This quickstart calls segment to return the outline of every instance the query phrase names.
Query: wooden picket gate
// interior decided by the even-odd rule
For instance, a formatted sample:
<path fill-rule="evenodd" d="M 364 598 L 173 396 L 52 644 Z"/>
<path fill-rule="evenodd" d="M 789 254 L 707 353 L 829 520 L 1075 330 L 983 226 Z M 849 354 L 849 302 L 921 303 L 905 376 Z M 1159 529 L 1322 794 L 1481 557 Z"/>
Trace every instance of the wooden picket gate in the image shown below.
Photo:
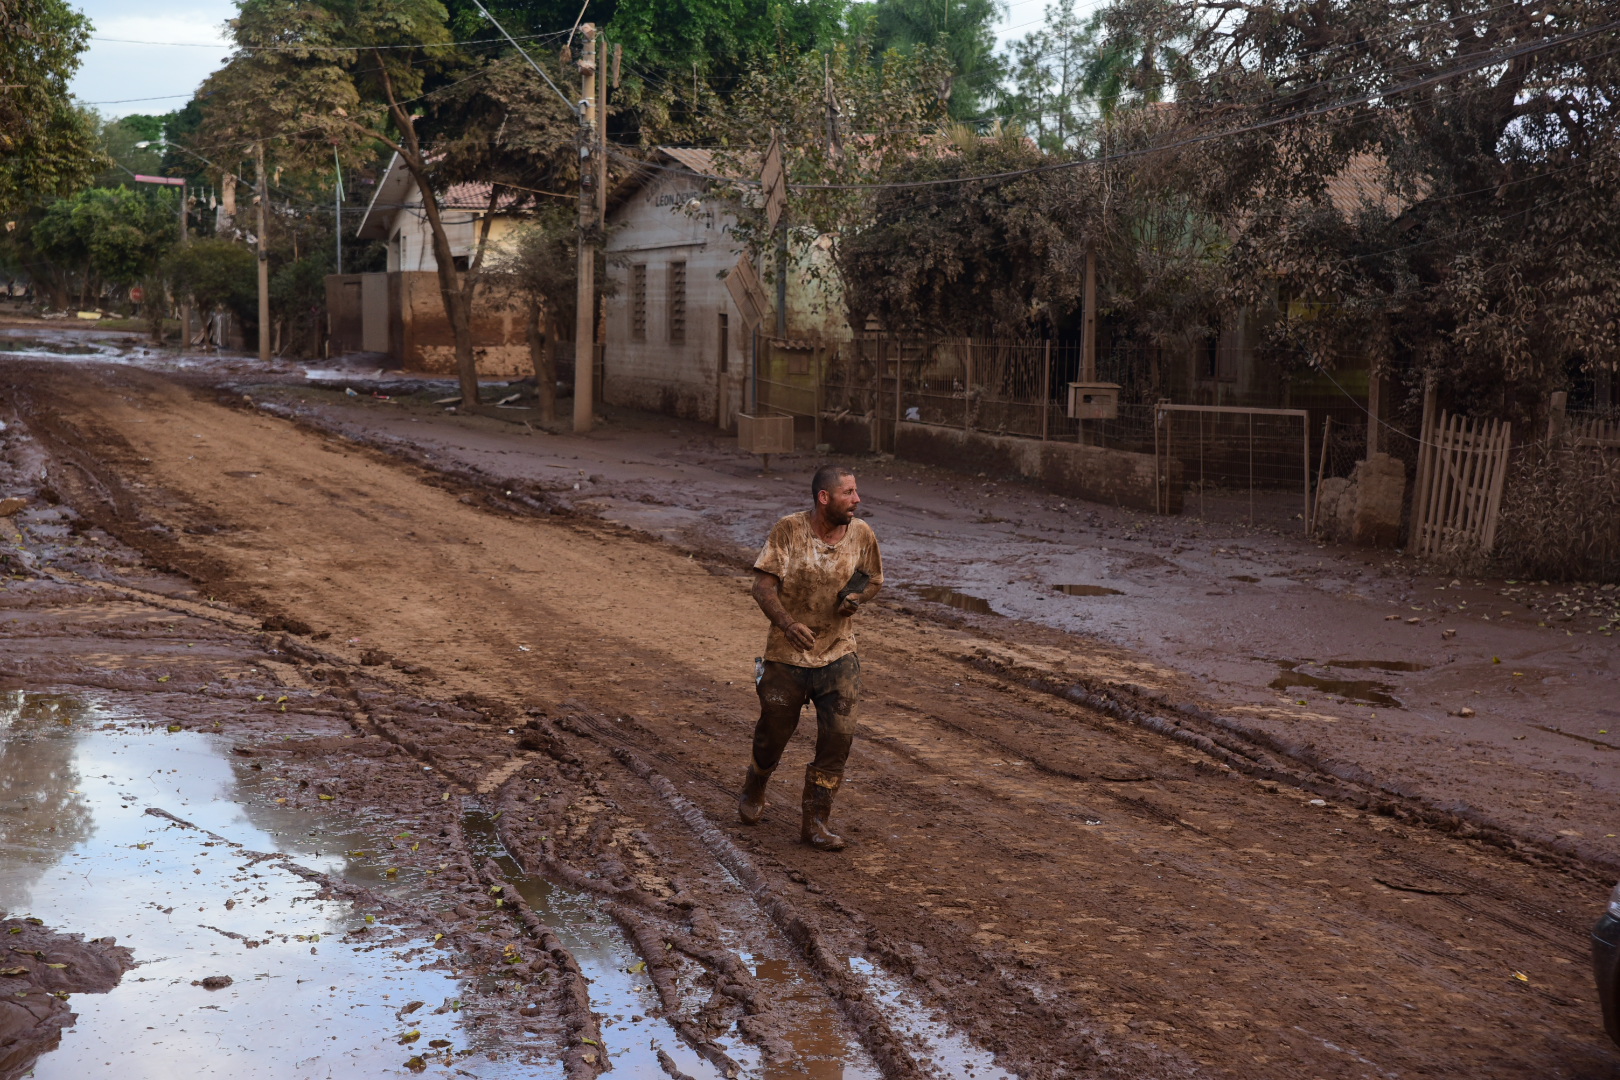
<path fill-rule="evenodd" d="M 1421 557 L 1435 557 L 1448 552 L 1472 550 L 1487 554 L 1494 544 L 1509 453 L 1511 425 L 1498 420 L 1480 421 L 1442 411 L 1437 421 L 1425 424 L 1419 459 L 1409 549 Z"/>

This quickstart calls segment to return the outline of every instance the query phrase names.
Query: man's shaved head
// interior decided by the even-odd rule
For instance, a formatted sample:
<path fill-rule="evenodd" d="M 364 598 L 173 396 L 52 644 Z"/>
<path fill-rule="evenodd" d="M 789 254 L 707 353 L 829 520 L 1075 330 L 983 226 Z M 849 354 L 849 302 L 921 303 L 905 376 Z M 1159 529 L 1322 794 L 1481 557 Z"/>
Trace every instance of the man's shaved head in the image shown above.
<path fill-rule="evenodd" d="M 855 476 L 853 470 L 847 467 L 833 464 L 824 464 L 817 469 L 812 480 L 812 502 L 818 501 L 819 494 L 823 491 L 834 491 L 838 487 L 838 483 L 842 478 Z"/>

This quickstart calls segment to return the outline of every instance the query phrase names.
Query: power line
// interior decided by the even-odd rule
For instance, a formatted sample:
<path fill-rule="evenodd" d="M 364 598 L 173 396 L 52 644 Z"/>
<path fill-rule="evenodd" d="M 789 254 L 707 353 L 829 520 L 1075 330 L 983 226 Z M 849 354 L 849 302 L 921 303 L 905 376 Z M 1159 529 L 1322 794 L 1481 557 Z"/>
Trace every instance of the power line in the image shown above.
<path fill-rule="evenodd" d="M 370 52 L 374 50 L 397 50 L 423 48 L 449 48 L 470 45 L 490 44 L 513 39 L 500 37 L 432 43 L 408 43 L 349 46 L 309 44 L 293 45 L 265 45 L 241 46 L 225 40 L 215 43 L 153 41 L 115 38 L 91 35 L 92 40 L 108 42 L 163 47 L 228 48 L 238 48 L 245 51 L 262 52 Z M 564 36 L 566 32 L 560 31 L 548 34 L 523 35 L 515 40 L 540 41 Z"/>

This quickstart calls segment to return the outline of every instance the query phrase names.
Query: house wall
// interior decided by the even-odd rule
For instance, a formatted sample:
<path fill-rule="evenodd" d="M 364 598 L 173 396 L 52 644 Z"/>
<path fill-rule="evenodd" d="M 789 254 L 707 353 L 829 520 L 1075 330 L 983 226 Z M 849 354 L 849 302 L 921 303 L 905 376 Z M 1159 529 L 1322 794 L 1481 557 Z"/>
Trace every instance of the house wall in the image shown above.
<path fill-rule="evenodd" d="M 659 172 L 611 214 L 607 272 L 614 294 L 605 300 L 604 399 L 609 403 L 659 411 L 732 429 L 737 412 L 746 410 L 753 343 L 722 279 L 735 263 L 742 246 L 729 235 L 735 220 L 696 177 L 676 171 Z M 798 252 L 788 278 L 788 337 L 839 340 L 851 337 L 826 244 L 816 243 Z M 671 340 L 670 263 L 685 262 L 685 330 L 683 341 Z M 645 268 L 645 294 L 637 297 L 637 266 Z M 765 336 L 777 333 L 773 319 L 760 329 Z M 774 306 L 775 288 L 767 281 L 767 296 Z M 644 333 L 635 312 L 644 309 Z M 721 373 L 723 351 L 727 358 L 725 374 Z"/>
<path fill-rule="evenodd" d="M 392 216 L 387 242 L 388 271 L 437 271 L 438 263 L 433 251 L 431 230 L 421 207 L 421 198 L 413 187 L 404 207 Z M 446 208 L 441 213 L 453 257 L 471 258 L 476 251 L 481 212 Z M 522 223 L 511 215 L 497 214 L 490 222 L 489 245 L 497 245 Z"/>
<path fill-rule="evenodd" d="M 727 233 L 732 219 L 708 202 L 703 182 L 679 172 L 659 172 L 611 215 L 607 275 L 614 288 L 605 302 L 604 400 L 612 404 L 648 409 L 730 427 L 740 402 L 749 344 L 742 322 L 721 277 L 736 261 L 736 250 Z M 671 265 L 684 262 L 684 332 L 672 341 Z M 684 209 L 694 199 L 704 206 L 697 214 Z M 719 370 L 724 344 L 728 370 L 723 376 Z M 726 337 L 722 341 L 720 316 L 725 315 Z"/>
<path fill-rule="evenodd" d="M 436 271 L 381 273 L 357 275 L 327 275 L 326 286 L 331 323 L 329 352 L 334 355 L 357 351 L 384 352 L 406 370 L 451 375 L 455 370 L 454 337 L 445 314 Z M 479 291 L 475 296 L 473 310 L 473 342 L 479 375 L 487 377 L 523 377 L 533 373 L 521 311 L 517 306 Z"/>

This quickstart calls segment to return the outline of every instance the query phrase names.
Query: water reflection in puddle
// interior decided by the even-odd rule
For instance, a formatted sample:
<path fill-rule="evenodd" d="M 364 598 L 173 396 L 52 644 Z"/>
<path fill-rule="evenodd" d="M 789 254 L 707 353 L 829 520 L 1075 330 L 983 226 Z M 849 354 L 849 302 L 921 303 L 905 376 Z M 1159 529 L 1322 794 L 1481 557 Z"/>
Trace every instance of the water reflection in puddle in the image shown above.
<path fill-rule="evenodd" d="M 668 1022 L 648 1015 L 661 1011 L 659 999 L 648 974 L 630 974 L 642 959 L 610 917 L 600 911 L 595 897 L 525 873 L 501 843 L 488 813 L 468 809 L 462 821 L 471 852 L 479 859 L 492 858 L 542 922 L 574 956 L 588 982 L 591 1009 L 601 1018 L 600 1026 L 613 1071 L 636 1077 L 663 1075 L 656 1051 L 664 1049 L 682 1070 L 698 1080 L 719 1080 L 719 1070 L 684 1044 Z M 759 1054 L 754 1048 L 732 1040 L 720 1039 L 721 1046 L 751 1074 L 757 1074 Z"/>
<path fill-rule="evenodd" d="M 1394 694 L 1395 686 L 1385 682 L 1363 679 L 1343 679 L 1327 675 L 1317 675 L 1297 669 L 1307 666 L 1330 670 L 1334 668 L 1369 669 L 1388 671 L 1425 671 L 1426 665 L 1403 661 L 1331 661 L 1327 662 L 1274 660 L 1283 672 L 1269 684 L 1272 689 L 1283 690 L 1298 687 L 1313 689 L 1351 701 L 1391 708 L 1402 708 L 1402 703 Z"/>
<path fill-rule="evenodd" d="M 682 1042 L 671 1024 L 652 1015 L 662 1010 L 648 974 L 631 974 L 643 959 L 592 895 L 525 873 L 501 842 L 488 813 L 470 808 L 462 818 L 470 849 L 480 858 L 492 858 L 538 917 L 572 953 L 589 982 L 591 1009 L 602 1018 L 602 1032 L 613 1071 L 632 1077 L 663 1076 L 656 1054 L 660 1048 L 669 1053 L 681 1070 L 698 1080 L 720 1077 L 717 1068 Z M 794 1052 L 791 1060 L 765 1061 L 757 1048 L 730 1033 L 715 1040 L 742 1069 L 742 1076 L 771 1080 L 878 1080 L 880 1074 L 863 1049 L 846 1037 L 841 1023 L 827 1015 L 828 1004 L 820 988 L 804 984 L 789 962 L 739 953 L 740 959 L 783 1000 L 797 1004 L 805 1023 L 785 1034 Z"/>
<path fill-rule="evenodd" d="M 36 1080 L 69 1080 L 116 1075 L 122 1080 L 170 1080 L 174 1075 L 282 1078 L 410 1076 L 403 1064 L 413 1053 L 396 1042 L 405 1031 L 420 1030 L 419 1046 L 443 1038 L 461 1052 L 472 1049 L 457 1017 L 458 982 L 441 972 L 418 970 L 425 943 L 350 946 L 338 937 L 365 925 L 366 914 L 345 902 L 317 900 L 318 887 L 269 861 L 254 862 L 243 853 L 285 851 L 305 866 L 337 875 L 352 869 L 344 850 L 365 835 L 310 831 L 311 818 L 253 797 L 239 782 L 221 736 L 144 727 L 102 699 L 11 692 L 0 695 L 0 908 L 41 918 L 51 927 L 92 936 L 114 935 L 134 952 L 138 966 L 108 995 L 74 995 L 78 1022 L 34 1068 Z M 473 1055 L 455 1066 L 476 1077 L 535 1076 L 534 1070 Z M 239 849 L 145 812 L 156 806 L 242 845 Z M 191 984 L 211 975 L 230 975 L 234 985 L 213 992 Z M 427 1003 L 403 1022 L 395 1012 L 414 1000 Z"/>
<path fill-rule="evenodd" d="M 995 614 L 988 602 L 981 598 L 962 593 L 948 587 L 939 586 L 918 587 L 918 593 L 925 599 L 977 614 Z"/>
<path fill-rule="evenodd" d="M 997 1066 L 991 1054 L 974 1046 L 966 1039 L 932 1018 L 917 1004 L 899 981 L 865 958 L 850 957 L 850 968 L 864 979 L 874 998 L 883 1004 L 889 1022 L 900 1035 L 913 1043 L 913 1052 L 925 1073 L 938 1076 L 971 1078 L 975 1080 L 1017 1080 L 1014 1075 Z"/>
<path fill-rule="evenodd" d="M 1060 584 L 1053 587 L 1055 591 L 1073 596 L 1097 596 L 1124 595 L 1120 590 L 1091 584 Z"/>

